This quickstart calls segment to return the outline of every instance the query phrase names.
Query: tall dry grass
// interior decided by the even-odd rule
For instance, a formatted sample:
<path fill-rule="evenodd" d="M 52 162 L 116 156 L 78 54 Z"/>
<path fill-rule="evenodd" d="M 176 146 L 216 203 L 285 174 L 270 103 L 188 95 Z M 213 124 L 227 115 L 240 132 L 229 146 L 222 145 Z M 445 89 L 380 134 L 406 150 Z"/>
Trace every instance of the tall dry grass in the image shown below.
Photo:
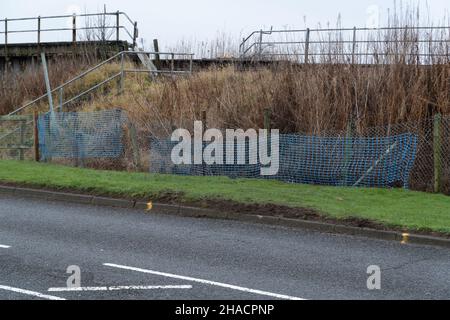
<path fill-rule="evenodd" d="M 232 67 L 221 68 L 217 67 L 194 74 L 190 77 L 173 79 L 167 78 L 151 82 L 141 76 L 128 76 L 125 83 L 126 91 L 120 96 L 113 94 L 103 96 L 84 104 L 82 108 L 86 110 L 95 110 L 120 106 L 126 110 L 129 116 L 139 127 L 154 131 L 158 134 L 172 131 L 172 127 L 191 127 L 193 121 L 201 119 L 202 111 L 206 111 L 209 127 L 226 128 L 247 128 L 262 127 L 264 110 L 268 108 L 272 111 L 272 127 L 280 129 L 284 133 L 300 132 L 318 134 L 328 131 L 344 130 L 351 120 L 358 131 L 370 127 L 422 120 L 429 117 L 435 112 L 450 114 L 450 65 L 421 66 L 401 64 L 373 66 L 331 65 L 317 65 L 299 66 L 288 64 L 283 66 L 241 72 Z"/>
<path fill-rule="evenodd" d="M 30 64 L 19 70 L 11 70 L 8 72 L 0 72 L 0 115 L 6 114 L 46 93 L 46 89 L 44 79 L 44 74 L 40 64 Z M 73 78 L 80 73 L 80 70 L 86 69 L 94 63 L 93 60 L 82 57 L 77 59 L 49 60 L 48 67 L 49 76 L 52 87 L 56 87 L 61 84 Z"/>

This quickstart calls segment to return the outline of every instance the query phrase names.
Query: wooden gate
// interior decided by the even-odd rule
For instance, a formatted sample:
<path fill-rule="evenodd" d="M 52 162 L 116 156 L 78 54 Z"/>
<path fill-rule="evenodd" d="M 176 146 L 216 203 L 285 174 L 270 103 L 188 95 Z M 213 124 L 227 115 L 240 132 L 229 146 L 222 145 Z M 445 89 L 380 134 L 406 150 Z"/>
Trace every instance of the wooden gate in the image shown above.
<path fill-rule="evenodd" d="M 0 159 L 11 159 L 24 160 L 39 159 L 38 152 L 37 153 L 38 148 L 37 144 L 36 125 L 37 118 L 32 115 L 25 115 L 21 116 L 0 116 Z"/>

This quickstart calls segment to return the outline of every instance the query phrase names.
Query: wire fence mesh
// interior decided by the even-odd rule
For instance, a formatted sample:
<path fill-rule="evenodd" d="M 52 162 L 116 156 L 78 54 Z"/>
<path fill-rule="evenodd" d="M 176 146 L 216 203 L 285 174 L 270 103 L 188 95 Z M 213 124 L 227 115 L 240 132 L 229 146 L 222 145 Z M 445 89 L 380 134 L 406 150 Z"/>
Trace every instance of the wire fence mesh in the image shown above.
<path fill-rule="evenodd" d="M 150 172 L 156 173 L 209 176 L 227 176 L 233 178 L 257 178 L 274 179 L 294 183 L 340 186 L 355 186 L 378 187 L 409 186 L 409 179 L 416 155 L 418 142 L 418 135 L 405 133 L 404 134 L 386 137 L 331 136 L 327 137 L 288 134 L 279 136 L 276 146 L 269 143 L 263 150 L 271 149 L 272 162 L 270 166 L 274 168 L 273 175 L 262 175 L 262 169 L 269 167 L 259 161 L 266 152 L 261 152 L 261 140 L 258 144 L 258 148 L 252 148 L 250 140 L 225 139 L 224 144 L 219 146 L 213 153 L 215 160 L 215 164 L 185 164 L 175 164 L 172 159 L 173 151 L 178 142 L 174 142 L 169 139 L 152 139 L 150 150 Z M 191 154 L 189 158 L 194 160 L 194 142 L 190 148 Z M 203 143 L 203 150 L 208 150 L 208 144 Z M 278 152 L 279 156 L 273 158 L 274 152 Z"/>
<path fill-rule="evenodd" d="M 158 135 L 147 126 L 133 124 L 124 112 L 118 109 L 94 112 L 60 113 L 41 115 L 38 121 L 40 160 L 50 162 L 95 168 L 182 175 L 228 176 L 232 178 L 254 178 L 277 179 L 288 182 L 340 186 L 405 187 L 415 190 L 431 192 L 437 188 L 446 194 L 450 194 L 450 116 L 444 116 L 438 122 L 434 119 L 370 128 L 359 128 L 356 124 L 343 131 L 329 131 L 314 135 L 308 134 L 292 134 L 280 135 L 279 171 L 276 176 L 261 177 L 262 164 L 258 164 L 258 154 L 250 152 L 248 142 L 241 144 L 235 143 L 233 150 L 235 154 L 242 153 L 247 161 L 243 164 L 238 163 L 236 157 L 233 163 L 227 164 L 227 143 L 225 143 L 223 155 L 223 164 L 209 165 L 205 163 L 188 165 L 175 165 L 171 158 L 173 147 L 178 143 L 170 141 L 170 131 L 164 130 Z M 19 159 L 21 155 L 26 160 L 33 160 L 33 122 L 31 116 L 22 133 L 18 129 L 23 121 L 0 122 L 0 147 L 2 159 Z M 21 140 L 28 149 L 22 152 L 14 147 L 21 146 Z"/>
<path fill-rule="evenodd" d="M 116 159 L 121 157 L 124 149 L 122 140 L 123 134 L 123 127 L 126 122 L 126 116 L 120 109 L 95 112 L 50 113 L 40 116 L 38 121 L 39 141 L 40 156 L 43 161 L 54 159 L 74 159 L 78 160 L 93 159 Z"/>

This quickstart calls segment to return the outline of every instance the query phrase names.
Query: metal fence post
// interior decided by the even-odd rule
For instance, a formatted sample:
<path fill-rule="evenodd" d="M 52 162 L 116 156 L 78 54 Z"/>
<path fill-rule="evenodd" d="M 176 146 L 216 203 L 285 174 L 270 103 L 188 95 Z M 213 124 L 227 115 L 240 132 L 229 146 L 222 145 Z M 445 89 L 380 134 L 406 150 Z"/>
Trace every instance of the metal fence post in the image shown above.
<path fill-rule="evenodd" d="M 41 42 L 41 18 L 39 15 L 38 20 L 38 25 L 37 36 L 37 40 L 38 46 Z"/>
<path fill-rule="evenodd" d="M 120 40 L 120 13 L 118 10 L 116 13 L 116 39 L 118 43 Z"/>
<path fill-rule="evenodd" d="M 5 45 L 4 49 L 5 53 L 5 63 L 7 67 L 8 65 L 8 33 L 8 20 L 9 19 L 5 18 Z"/>
<path fill-rule="evenodd" d="M 174 53 L 171 53 L 171 75 L 173 76 L 175 69 L 175 57 Z"/>
<path fill-rule="evenodd" d="M 189 71 L 190 75 L 192 75 L 193 69 L 193 55 L 190 55 L 190 60 Z"/>
<path fill-rule="evenodd" d="M 259 41 L 259 50 L 258 55 L 259 53 L 259 59 L 263 58 L 262 57 L 263 49 L 262 45 L 263 39 L 263 31 L 261 28 L 260 32 Z"/>
<path fill-rule="evenodd" d="M 42 51 L 41 56 L 42 64 L 44 71 L 45 82 L 47 91 L 48 100 L 49 104 L 49 108 L 52 115 L 53 115 L 54 111 L 53 104 L 53 100 L 52 91 L 51 89 L 49 77 L 48 70 L 45 53 L 43 52 Z"/>
<path fill-rule="evenodd" d="M 61 112 L 63 111 L 64 97 L 64 90 L 63 88 L 65 87 L 61 87 L 59 90 L 59 111 Z"/>
<path fill-rule="evenodd" d="M 305 49 L 305 64 L 308 64 L 309 62 L 309 54 L 310 38 L 310 30 L 308 27 L 306 32 Z"/>
<path fill-rule="evenodd" d="M 161 66 L 159 50 L 159 44 L 158 39 L 154 39 L 153 42 L 154 52 L 156 53 L 155 56 L 155 65 L 158 70 L 160 70 Z"/>
<path fill-rule="evenodd" d="M 76 23 L 76 14 L 73 14 L 72 21 L 72 42 L 75 43 L 76 43 L 77 32 Z"/>
<path fill-rule="evenodd" d="M 355 64 L 355 60 L 356 46 L 356 39 L 357 29 L 355 26 L 353 30 L 353 34 L 352 51 L 352 64 Z"/>
<path fill-rule="evenodd" d="M 124 52 L 122 52 L 121 55 L 121 69 L 119 83 L 118 93 L 119 95 L 123 92 L 124 88 L 124 79 L 125 75 L 124 68 Z"/>
<path fill-rule="evenodd" d="M 134 25 L 133 40 L 133 49 L 135 49 L 137 44 L 138 32 L 137 22 L 135 22 Z"/>
<path fill-rule="evenodd" d="M 437 193 L 441 192 L 441 184 L 442 162 L 442 140 L 441 131 L 442 117 L 440 113 L 435 115 L 433 125 L 433 145 L 434 167 L 434 192 Z"/>

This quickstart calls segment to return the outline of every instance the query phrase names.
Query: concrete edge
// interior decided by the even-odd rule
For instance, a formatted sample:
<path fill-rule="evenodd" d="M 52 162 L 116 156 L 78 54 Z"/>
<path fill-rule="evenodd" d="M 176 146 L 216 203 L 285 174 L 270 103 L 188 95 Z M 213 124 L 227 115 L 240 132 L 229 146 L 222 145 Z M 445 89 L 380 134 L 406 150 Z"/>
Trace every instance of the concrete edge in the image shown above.
<path fill-rule="evenodd" d="M 412 244 L 443 247 L 450 248 L 450 239 L 421 235 L 417 235 L 397 232 L 347 226 L 315 221 L 310 221 L 277 217 L 264 216 L 226 212 L 222 212 L 212 209 L 192 207 L 173 204 L 165 204 L 104 197 L 99 197 L 90 195 L 56 192 L 26 188 L 19 188 L 0 185 L 0 194 L 15 195 L 26 197 L 43 199 L 53 201 L 59 201 L 72 203 L 89 204 L 100 206 L 124 208 L 144 210 L 148 213 L 153 214 L 153 213 L 198 218 L 210 218 L 217 219 L 232 220 L 284 227 L 306 229 L 324 233 L 350 235 L 389 241 L 399 242 L 403 244 Z"/>

